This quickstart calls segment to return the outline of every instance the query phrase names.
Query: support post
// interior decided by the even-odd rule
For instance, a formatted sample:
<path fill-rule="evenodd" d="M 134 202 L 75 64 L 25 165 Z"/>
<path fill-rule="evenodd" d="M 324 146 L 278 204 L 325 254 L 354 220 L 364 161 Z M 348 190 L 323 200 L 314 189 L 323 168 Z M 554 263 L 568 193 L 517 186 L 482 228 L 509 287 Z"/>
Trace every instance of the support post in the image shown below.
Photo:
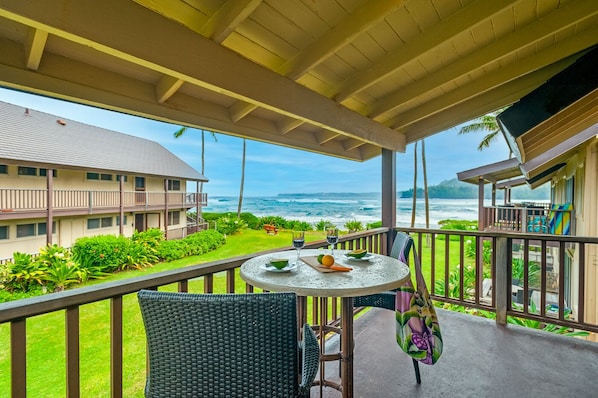
<path fill-rule="evenodd" d="M 396 153 L 391 150 L 383 148 L 382 151 L 381 174 L 382 178 L 381 185 L 382 199 L 381 197 L 382 213 L 382 226 L 389 228 L 389 232 L 387 236 L 386 249 L 385 254 L 390 252 L 390 248 L 394 239 L 394 232 L 393 230 L 396 225 Z"/>
<path fill-rule="evenodd" d="M 46 235 L 46 245 L 53 245 L 53 213 L 54 209 L 53 198 L 53 179 L 54 169 L 46 169 L 47 176 L 47 212 Z"/>
<path fill-rule="evenodd" d="M 511 292 L 509 275 L 511 268 L 509 265 L 509 255 L 508 251 L 509 239 L 505 237 L 499 237 L 496 239 L 495 272 L 495 286 L 492 287 L 495 292 L 495 300 L 496 320 L 497 324 L 506 325 L 507 321 L 507 314 L 506 314 Z"/>

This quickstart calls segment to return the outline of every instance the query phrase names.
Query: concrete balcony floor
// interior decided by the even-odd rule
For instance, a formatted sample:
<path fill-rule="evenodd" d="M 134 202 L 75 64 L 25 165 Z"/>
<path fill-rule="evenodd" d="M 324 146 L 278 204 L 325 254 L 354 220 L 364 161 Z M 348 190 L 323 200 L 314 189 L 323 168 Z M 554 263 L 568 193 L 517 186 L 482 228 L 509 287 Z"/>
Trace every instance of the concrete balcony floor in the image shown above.
<path fill-rule="evenodd" d="M 395 341 L 394 312 L 385 310 L 373 309 L 355 321 L 354 386 L 355 397 L 367 398 L 414 397 L 566 397 L 598 397 L 598 343 L 589 342 L 576 338 L 562 336 L 512 325 L 505 326 L 497 325 L 493 320 L 439 309 L 438 315 L 444 342 L 444 351 L 438 363 L 432 366 L 420 364 L 422 384 L 417 385 L 411 359 L 401 351 Z M 331 362 L 326 365 L 326 374 L 329 379 L 339 381 L 335 377 L 338 373 L 337 362 Z M 327 386 L 322 397 L 340 397 L 340 393 Z M 332 339 L 328 344 L 330 351 L 337 349 L 338 339 Z M 319 396 L 319 385 L 312 388 L 312 398 Z"/>

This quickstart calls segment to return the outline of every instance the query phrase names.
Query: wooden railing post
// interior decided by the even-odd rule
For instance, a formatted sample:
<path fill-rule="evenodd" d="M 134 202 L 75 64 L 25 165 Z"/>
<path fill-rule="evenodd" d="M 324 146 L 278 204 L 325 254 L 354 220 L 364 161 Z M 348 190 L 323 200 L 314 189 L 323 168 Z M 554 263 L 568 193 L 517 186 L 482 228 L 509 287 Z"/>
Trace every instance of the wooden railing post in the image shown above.
<path fill-rule="evenodd" d="M 495 282 L 496 286 L 492 286 L 495 291 L 495 300 L 496 322 L 499 324 L 506 325 L 507 319 L 507 310 L 509 302 L 509 296 L 511 293 L 511 289 L 509 285 L 510 278 L 508 276 L 510 269 L 508 262 L 508 245 L 509 239 L 505 237 L 497 237 L 496 239 L 495 274 Z"/>

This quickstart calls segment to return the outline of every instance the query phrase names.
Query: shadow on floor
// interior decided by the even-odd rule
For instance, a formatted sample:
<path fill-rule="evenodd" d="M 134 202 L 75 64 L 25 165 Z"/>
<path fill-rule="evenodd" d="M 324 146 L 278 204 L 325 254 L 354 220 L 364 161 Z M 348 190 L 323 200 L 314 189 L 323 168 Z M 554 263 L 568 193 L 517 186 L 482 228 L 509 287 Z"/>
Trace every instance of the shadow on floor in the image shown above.
<path fill-rule="evenodd" d="M 432 366 L 420 364 L 422 384 L 417 386 L 411 359 L 400 350 L 395 341 L 394 312 L 380 309 L 372 309 L 355 321 L 354 386 L 355 397 L 367 398 L 416 397 L 502 397 L 570 397 L 581 398 L 598 397 L 598 344 L 571 337 L 566 337 L 513 325 L 501 326 L 489 319 L 443 310 L 438 311 L 444 345 L 444 351 L 438 363 Z M 326 376 L 332 380 L 338 381 L 338 361 L 326 364 Z M 340 393 L 332 388 L 325 388 L 323 397 L 341 397 Z M 338 349 L 338 338 L 333 338 L 328 344 L 327 351 L 331 352 Z M 312 388 L 312 398 L 320 396 L 318 386 Z"/>

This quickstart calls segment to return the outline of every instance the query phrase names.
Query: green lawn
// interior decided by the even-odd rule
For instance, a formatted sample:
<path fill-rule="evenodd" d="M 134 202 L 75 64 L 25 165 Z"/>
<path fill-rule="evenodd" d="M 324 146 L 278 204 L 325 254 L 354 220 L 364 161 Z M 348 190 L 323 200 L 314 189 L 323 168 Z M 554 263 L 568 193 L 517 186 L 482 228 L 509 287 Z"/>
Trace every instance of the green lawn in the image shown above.
<path fill-rule="evenodd" d="M 27 321 L 27 357 L 28 361 L 27 376 L 27 394 L 32 397 L 65 397 L 64 318 L 64 310 L 54 313 L 38 316 Z M 109 397 L 110 359 L 109 301 L 104 301 L 81 306 L 80 311 L 81 387 L 81 396 L 86 397 Z M 263 231 L 245 230 L 226 239 L 228 243 L 213 252 L 172 262 L 158 264 L 153 267 L 139 271 L 128 271 L 115 274 L 106 279 L 92 283 L 101 283 L 193 265 L 277 248 L 290 247 L 291 237 L 290 231 L 280 231 L 278 235 L 267 235 Z M 124 337 L 123 347 L 124 397 L 142 397 L 145 380 L 145 337 L 135 293 L 123 298 Z M 0 330 L 0 397 L 10 397 L 10 357 L 9 324 L 2 324 Z M 225 292 L 225 273 L 214 277 L 214 291 Z M 324 232 L 314 232 L 306 233 L 306 242 L 324 239 Z M 189 290 L 198 292 L 203 290 L 203 280 L 194 280 L 189 283 Z M 244 292 L 245 286 L 241 278 L 235 278 L 237 292 Z M 456 249 L 451 255 L 451 264 L 458 265 L 458 257 Z M 429 252 L 422 254 L 423 265 L 429 263 Z M 177 286 L 173 285 L 162 289 L 175 291 Z M 439 244 L 438 249 L 444 249 L 444 245 Z"/>

